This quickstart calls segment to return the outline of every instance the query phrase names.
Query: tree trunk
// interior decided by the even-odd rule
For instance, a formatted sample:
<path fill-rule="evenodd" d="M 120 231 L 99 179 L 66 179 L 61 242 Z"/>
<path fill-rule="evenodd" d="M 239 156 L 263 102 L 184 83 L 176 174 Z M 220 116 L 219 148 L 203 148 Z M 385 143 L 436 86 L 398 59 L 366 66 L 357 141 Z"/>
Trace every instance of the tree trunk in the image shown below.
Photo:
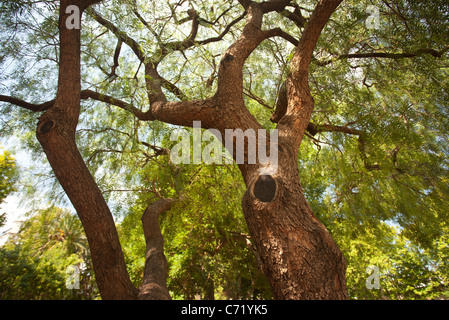
<path fill-rule="evenodd" d="M 275 196 L 271 202 L 265 202 L 258 199 L 256 180 L 250 182 L 242 202 L 243 211 L 250 233 L 263 266 L 263 272 L 268 278 L 275 299 L 346 299 L 347 295 L 345 279 L 346 265 L 344 257 L 326 228 L 314 215 L 303 193 L 298 174 L 296 156 L 287 153 L 283 153 L 278 156 L 283 159 L 278 171 L 274 176 L 276 190 L 266 183 L 266 192 L 271 192 Z"/>
<path fill-rule="evenodd" d="M 239 164 L 247 189 L 242 202 L 245 219 L 275 298 L 280 299 L 347 299 L 345 280 L 345 259 L 323 224 L 317 220 L 305 198 L 299 178 L 297 154 L 314 106 L 308 85 L 308 68 L 317 41 L 322 30 L 341 0 L 320 0 L 305 27 L 300 41 L 291 62 L 291 68 L 283 94 L 288 94 L 281 102 L 283 109 L 272 118 L 278 122 L 279 142 L 277 171 L 262 176 L 263 163 L 251 164 L 247 161 L 251 151 L 246 149 L 243 164 Z M 163 240 L 158 224 L 158 215 L 170 208 L 172 201 L 164 198 L 149 207 L 142 218 L 147 246 L 144 281 L 138 291 L 130 281 L 114 221 L 106 202 L 82 158 L 75 143 L 75 134 L 80 111 L 81 86 L 80 67 L 80 29 L 67 29 L 65 22 L 69 15 L 65 12 L 69 5 L 78 5 L 81 14 L 86 7 L 100 0 L 61 0 L 59 28 L 60 32 L 60 55 L 58 89 L 57 97 L 53 105 L 45 104 L 31 108 L 37 111 L 47 110 L 40 119 L 37 129 L 37 136 L 58 179 L 75 208 L 84 227 L 89 244 L 97 283 L 103 299 L 170 299 L 166 285 L 167 265 L 163 251 Z M 248 0 L 238 0 L 247 12 L 247 22 L 238 40 L 232 44 L 223 56 L 218 74 L 216 95 L 208 100 L 168 102 L 158 82 L 157 65 L 148 60 L 135 41 L 125 41 L 145 65 L 147 75 L 155 75 L 146 79 L 151 107 L 149 111 L 143 112 L 121 102 L 107 100 L 133 113 L 143 121 L 157 120 L 177 125 L 192 126 L 194 121 L 203 121 L 203 128 L 218 129 L 224 138 L 227 129 L 256 130 L 263 128 L 246 108 L 243 98 L 243 68 L 245 61 L 261 42 L 280 33 L 280 29 L 262 30 L 263 15 L 270 12 L 282 10 L 291 2 L 287 0 L 256 2 Z M 234 142 L 231 152 L 235 159 L 236 151 Z M 124 36 L 108 25 L 120 37 Z M 268 140 L 267 151 L 273 142 Z"/>
<path fill-rule="evenodd" d="M 177 200 L 161 198 L 147 207 L 142 217 L 142 221 L 146 244 L 145 266 L 143 282 L 139 289 L 138 300 L 170 300 L 171 297 L 167 288 L 167 281 L 168 265 L 164 250 L 164 239 L 159 226 L 159 216 L 169 210 L 176 201 Z"/>
<path fill-rule="evenodd" d="M 58 89 L 57 95 L 54 105 L 42 115 L 39 121 L 36 134 L 39 141 L 58 180 L 75 208 L 84 228 L 89 245 L 97 284 L 103 299 L 134 299 L 137 295 L 137 290 L 130 281 L 114 221 L 108 206 L 99 188 L 80 154 L 75 142 L 75 135 L 80 109 L 80 94 L 81 90 L 80 75 L 80 29 L 67 29 L 66 21 L 69 16 L 66 12 L 66 8 L 70 5 L 77 5 L 81 11 L 90 4 L 97 1 L 77 1 L 61 0 L 59 26 L 60 34 L 60 55 Z"/>

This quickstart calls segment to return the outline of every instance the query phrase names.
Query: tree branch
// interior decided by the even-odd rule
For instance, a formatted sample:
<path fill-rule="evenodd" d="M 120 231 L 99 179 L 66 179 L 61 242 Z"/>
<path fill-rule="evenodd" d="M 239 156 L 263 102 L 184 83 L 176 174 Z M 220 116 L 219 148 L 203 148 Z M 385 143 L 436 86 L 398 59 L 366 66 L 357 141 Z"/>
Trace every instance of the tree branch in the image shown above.
<path fill-rule="evenodd" d="M 131 113 L 137 118 L 142 121 L 151 121 L 158 120 L 172 124 L 190 127 L 193 125 L 193 121 L 199 120 L 209 124 L 213 127 L 210 119 L 215 110 L 213 100 L 202 100 L 171 102 L 159 102 L 154 104 L 151 109 L 145 112 L 138 109 L 131 104 L 111 96 L 87 89 L 81 91 L 80 99 L 91 99 L 111 104 Z M 0 101 L 8 102 L 35 112 L 44 111 L 49 109 L 55 104 L 55 99 L 41 104 L 32 104 L 16 98 L 5 96 L 0 96 Z"/>
<path fill-rule="evenodd" d="M 292 60 L 292 66 L 296 72 L 308 72 L 308 68 L 319 37 L 324 27 L 335 10 L 342 1 L 343 0 L 320 0 L 306 25 L 296 52 Z"/>
<path fill-rule="evenodd" d="M 79 151 L 75 141 L 76 129 L 79 119 L 81 92 L 81 28 L 69 28 L 66 23 L 70 15 L 66 10 L 72 5 L 79 5 L 81 15 L 84 8 L 98 1 L 85 1 L 61 0 L 59 14 L 59 41 L 60 39 L 58 89 L 56 99 L 53 105 L 40 117 L 36 132 L 36 136 L 44 151 L 56 177 L 73 205 L 83 225 L 89 244 L 95 275 L 102 299 L 134 299 L 137 295 L 137 291 L 130 279 L 127 271 L 123 253 L 112 214 L 95 180 L 86 165 Z"/>
<path fill-rule="evenodd" d="M 315 63 L 319 66 L 325 66 L 330 64 L 338 60 L 357 58 L 361 59 L 370 58 L 381 58 L 396 59 L 413 58 L 419 56 L 426 55 L 430 55 L 436 58 L 442 58 L 443 54 L 449 51 L 449 46 L 446 47 L 439 51 L 429 48 L 425 48 L 419 49 L 413 52 L 397 53 L 378 52 L 364 53 L 344 54 L 332 59 L 327 60 L 323 61 L 319 61 L 315 60 Z"/>
<path fill-rule="evenodd" d="M 299 45 L 299 41 L 291 35 L 284 31 L 280 28 L 276 28 L 269 31 L 264 31 L 267 32 L 267 38 L 271 37 L 278 36 L 288 41 L 295 46 L 295 47 Z"/>
<path fill-rule="evenodd" d="M 347 127 L 348 126 L 337 126 L 328 124 L 320 125 L 315 125 L 311 123 L 309 123 L 308 128 L 308 130 L 312 135 L 313 136 L 321 132 L 339 132 L 352 135 L 356 135 L 360 136 L 364 135 L 364 132 L 360 130 Z"/>
<path fill-rule="evenodd" d="M 137 57 L 145 67 L 145 79 L 149 101 L 151 105 L 157 102 L 166 102 L 167 98 L 163 92 L 162 87 L 171 92 L 181 100 L 187 100 L 186 96 L 182 91 L 169 81 L 161 77 L 157 70 L 158 63 L 170 52 L 168 49 L 172 44 L 177 51 L 191 46 L 194 44 L 194 40 L 189 38 L 181 42 L 170 43 L 161 46 L 161 53 L 159 56 L 149 57 L 145 54 L 138 42 L 123 32 L 111 22 L 102 17 L 100 14 L 91 8 L 90 12 L 91 16 L 99 23 L 109 30 L 121 41 L 125 43 L 130 47 Z M 196 37 L 197 25 L 192 31 L 190 37 Z"/>
<path fill-rule="evenodd" d="M 90 90 L 83 90 L 81 94 L 82 99 L 87 99 L 89 98 L 111 104 L 131 113 L 142 121 L 152 121 L 157 120 L 176 125 L 192 127 L 194 121 L 203 121 L 210 124 L 210 119 L 215 110 L 213 102 L 210 100 L 201 100 L 172 102 L 155 102 L 148 111 L 144 112 L 130 104 L 121 100 L 112 97 L 108 95 L 103 94 Z"/>
<path fill-rule="evenodd" d="M 115 98 L 108 95 L 103 94 L 90 90 L 83 90 L 81 93 L 81 99 L 91 99 L 111 104 L 121 108 L 126 111 L 130 112 L 140 120 L 143 121 L 150 121 L 155 119 L 152 116 L 150 111 L 143 112 L 137 108 L 130 104 L 121 100 Z"/>
<path fill-rule="evenodd" d="M 160 61 L 170 52 L 173 51 L 181 51 L 191 47 L 195 44 L 195 39 L 198 33 L 199 25 L 200 21 L 197 11 L 192 9 L 193 10 L 189 10 L 189 20 L 192 20 L 192 25 L 191 30 L 189 36 L 185 39 L 181 41 L 177 41 L 166 43 L 161 43 L 160 48 L 161 46 L 161 57 L 157 60 Z"/>
<path fill-rule="evenodd" d="M 55 100 L 48 101 L 44 103 L 40 104 L 34 104 L 26 102 L 20 99 L 8 96 L 2 95 L 0 95 L 0 100 L 1 102 L 5 102 L 21 107 L 34 112 L 40 112 L 45 111 L 49 109 L 54 105 L 55 101 Z"/>
<path fill-rule="evenodd" d="M 121 100 L 115 98 L 108 95 L 103 94 L 90 90 L 81 91 L 80 99 L 91 99 L 108 103 L 114 105 L 123 109 L 133 114 L 140 120 L 145 121 L 154 120 L 152 117 L 150 112 L 143 112 L 138 109 L 130 104 Z M 54 106 L 56 99 L 45 102 L 41 104 L 34 104 L 26 102 L 20 99 L 8 96 L 0 95 L 0 101 L 10 103 L 17 106 L 27 109 L 34 112 L 42 112 L 48 110 Z"/>
<path fill-rule="evenodd" d="M 121 31 L 111 22 L 102 17 L 97 11 L 91 8 L 87 12 L 92 18 L 112 32 L 117 38 L 127 44 L 132 50 L 141 62 L 144 63 L 147 57 L 137 42 L 133 38 L 129 36 L 125 33 Z"/>
<path fill-rule="evenodd" d="M 264 12 L 262 8 L 262 4 L 250 1 L 244 1 L 239 1 L 246 10 L 247 14 L 247 21 L 240 36 L 226 51 L 221 60 L 218 75 L 218 82 L 217 95 L 228 96 L 233 96 L 240 100 L 243 90 L 243 76 L 242 72 L 244 63 L 249 56 L 257 47 L 261 42 L 270 37 L 278 35 L 287 36 L 279 29 L 275 29 L 264 31 L 261 30 Z"/>
<path fill-rule="evenodd" d="M 285 9 L 280 12 L 280 14 L 292 21 L 298 28 L 303 28 L 305 25 L 307 21 L 307 19 L 302 16 L 301 10 L 298 5 L 294 4 L 293 5 L 294 9 L 295 8 L 293 12 L 289 11 L 290 10 Z"/>
<path fill-rule="evenodd" d="M 142 217 L 142 221 L 146 244 L 145 265 L 143 282 L 139 289 L 138 299 L 153 300 L 170 300 L 171 298 L 167 288 L 167 280 L 168 264 L 164 252 L 164 240 L 160 228 L 158 219 L 160 215 L 169 210 L 177 200 L 161 198 L 147 207 Z"/>
<path fill-rule="evenodd" d="M 137 4 L 136 0 L 134 0 L 134 5 L 133 12 L 136 16 L 141 22 L 141 23 L 145 25 L 149 31 L 153 34 L 158 41 L 160 41 L 160 37 L 154 30 L 150 25 L 140 14 L 137 9 Z"/>
<path fill-rule="evenodd" d="M 101 2 L 104 0 L 77 0 L 79 1 L 74 1 L 74 2 L 80 9 L 82 11 L 89 7 L 90 6 Z"/>
<path fill-rule="evenodd" d="M 290 4 L 291 0 L 270 0 L 261 3 L 263 12 L 266 13 L 268 13 L 274 11 L 280 11 L 284 9 L 285 9 L 286 6 Z"/>
<path fill-rule="evenodd" d="M 316 6 L 305 27 L 298 45 L 290 64 L 290 70 L 286 81 L 288 105 L 285 114 L 280 120 L 278 124 L 278 128 L 281 133 L 280 144 L 294 146 L 296 153 L 299 148 L 314 108 L 314 102 L 310 90 L 308 80 L 309 66 L 318 40 L 324 27 L 342 0 L 320 0 Z"/>
<path fill-rule="evenodd" d="M 312 137 L 321 132 L 338 132 L 358 136 L 358 147 L 360 155 L 365 167 L 368 171 L 379 170 L 382 168 L 379 164 L 370 164 L 366 152 L 365 143 L 366 145 L 366 132 L 356 129 L 350 128 L 346 126 L 337 126 L 328 124 L 320 125 L 316 125 L 310 122 L 306 130 L 311 134 Z M 397 160 L 397 155 L 401 147 L 397 147 L 390 152 L 394 168 L 398 173 L 405 174 L 406 170 L 398 167 Z"/>
<path fill-rule="evenodd" d="M 246 16 L 247 12 L 245 11 L 244 13 L 235 19 L 230 23 L 228 24 L 221 34 L 216 37 L 214 37 L 202 40 L 197 41 L 196 43 L 202 45 L 202 44 L 206 44 L 214 42 L 217 42 L 223 39 L 224 36 L 229 32 L 232 27 L 233 26 L 240 21 Z"/>
<path fill-rule="evenodd" d="M 274 123 L 279 123 L 279 122 L 285 114 L 287 110 L 288 105 L 287 90 L 286 84 L 287 83 L 283 82 L 280 88 L 277 99 L 275 107 L 275 111 L 272 116 L 271 115 L 270 121 Z"/>
<path fill-rule="evenodd" d="M 117 45 L 114 53 L 113 64 L 110 74 L 108 74 L 108 78 L 116 77 L 116 70 L 119 65 L 119 58 L 123 42 L 121 39 L 118 39 Z"/>

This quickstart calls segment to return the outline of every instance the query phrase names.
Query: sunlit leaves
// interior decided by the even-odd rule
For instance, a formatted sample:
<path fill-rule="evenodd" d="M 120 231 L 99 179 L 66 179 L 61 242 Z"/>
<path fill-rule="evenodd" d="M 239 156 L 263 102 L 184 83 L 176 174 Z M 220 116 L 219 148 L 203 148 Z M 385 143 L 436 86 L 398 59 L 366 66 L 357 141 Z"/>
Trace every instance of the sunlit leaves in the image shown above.
<path fill-rule="evenodd" d="M 8 195 L 15 190 L 14 187 L 15 180 L 17 179 L 17 171 L 15 163 L 15 159 L 10 155 L 10 153 L 4 150 L 0 147 L 0 205 Z"/>
<path fill-rule="evenodd" d="M 50 208 L 35 213 L 23 223 L 18 234 L 11 238 L 0 250 L 1 261 L 0 284 L 2 299 L 91 299 L 97 296 L 89 254 L 88 244 L 82 228 L 81 223 L 77 217 L 68 212 L 58 208 Z M 81 271 L 80 278 L 81 290 L 68 290 L 66 286 L 67 270 L 68 266 L 77 266 Z"/>

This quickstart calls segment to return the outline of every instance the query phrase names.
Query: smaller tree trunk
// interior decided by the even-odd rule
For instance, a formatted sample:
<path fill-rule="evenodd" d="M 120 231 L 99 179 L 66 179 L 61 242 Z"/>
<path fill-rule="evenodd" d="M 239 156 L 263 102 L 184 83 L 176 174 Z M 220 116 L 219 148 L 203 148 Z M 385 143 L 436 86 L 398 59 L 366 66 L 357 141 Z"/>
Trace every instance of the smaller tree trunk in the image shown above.
<path fill-rule="evenodd" d="M 168 264 L 164 252 L 164 241 L 159 224 L 159 216 L 170 209 L 176 200 L 172 199 L 160 199 L 148 206 L 143 215 L 142 220 L 146 244 L 145 266 L 143 283 L 139 288 L 138 300 L 170 300 L 171 297 L 167 288 L 167 282 Z"/>

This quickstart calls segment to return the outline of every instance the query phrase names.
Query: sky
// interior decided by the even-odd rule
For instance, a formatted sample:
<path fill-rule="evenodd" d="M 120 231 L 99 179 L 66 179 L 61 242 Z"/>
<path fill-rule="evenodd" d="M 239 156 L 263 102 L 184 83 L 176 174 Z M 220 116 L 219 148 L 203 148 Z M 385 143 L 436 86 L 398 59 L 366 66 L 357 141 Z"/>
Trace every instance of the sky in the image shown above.
<path fill-rule="evenodd" d="M 7 239 L 7 235 L 2 234 L 5 232 L 17 232 L 20 225 L 20 221 L 24 221 L 25 214 L 28 210 L 24 204 L 24 195 L 20 193 L 20 186 L 17 186 L 19 191 L 10 194 L 0 206 L 0 213 L 7 213 L 7 217 L 6 224 L 0 230 L 0 236 L 3 235 L 0 240 L 0 247 L 4 244 Z M 9 151 L 16 160 L 16 164 L 19 168 L 19 174 L 22 168 L 25 169 L 31 166 L 32 162 L 31 158 L 26 151 L 22 150 L 18 147 L 20 145 L 19 141 L 15 136 L 8 139 L 1 137 L 0 140 L 0 144 L 4 149 Z M 20 177 L 18 183 L 20 185 Z"/>
<path fill-rule="evenodd" d="M 21 220 L 22 222 L 25 218 L 26 209 L 20 205 L 21 199 L 18 195 L 10 195 L 0 206 L 0 212 L 2 213 L 7 212 L 7 220 L 5 225 L 0 230 L 0 245 L 1 247 L 5 243 L 8 237 L 9 233 L 17 233 L 19 229 Z M 2 234 L 7 233 L 4 235 Z"/>

